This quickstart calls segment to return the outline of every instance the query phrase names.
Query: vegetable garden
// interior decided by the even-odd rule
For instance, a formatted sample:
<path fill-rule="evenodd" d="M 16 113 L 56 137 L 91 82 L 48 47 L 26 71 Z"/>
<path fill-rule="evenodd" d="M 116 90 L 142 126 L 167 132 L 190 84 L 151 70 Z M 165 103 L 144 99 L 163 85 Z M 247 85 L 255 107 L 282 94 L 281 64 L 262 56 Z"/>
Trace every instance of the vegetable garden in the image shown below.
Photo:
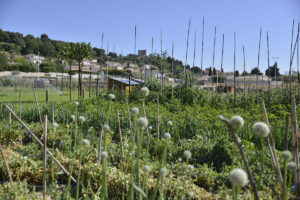
<path fill-rule="evenodd" d="M 237 99 L 230 93 L 217 93 L 210 91 L 166 87 L 162 90 L 154 87 L 150 88 L 134 88 L 133 94 L 128 97 L 118 91 L 102 91 L 94 97 L 73 102 L 40 103 L 37 98 L 37 104 L 28 105 L 19 110 L 20 104 L 16 102 L 4 102 L 0 108 L 1 130 L 0 138 L 1 150 L 0 175 L 0 199 L 46 199 L 180 199 L 285 199 L 299 196 L 298 179 L 298 146 L 297 104 L 299 98 L 294 90 L 295 100 L 290 90 L 280 89 L 262 92 L 254 91 L 237 93 Z M 48 152 L 44 153 L 45 137 Z"/>

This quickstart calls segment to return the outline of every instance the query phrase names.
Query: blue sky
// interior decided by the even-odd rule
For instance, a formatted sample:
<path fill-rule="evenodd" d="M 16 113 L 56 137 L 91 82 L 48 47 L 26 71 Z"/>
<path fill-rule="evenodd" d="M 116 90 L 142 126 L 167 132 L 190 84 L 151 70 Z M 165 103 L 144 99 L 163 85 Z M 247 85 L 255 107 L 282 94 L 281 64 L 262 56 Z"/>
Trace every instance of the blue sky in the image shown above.
<path fill-rule="evenodd" d="M 0 0 L 0 28 L 7 31 L 19 32 L 36 36 L 46 33 L 51 39 L 76 42 L 80 41 L 91 42 L 92 46 L 101 47 L 101 34 L 104 33 L 104 49 L 109 41 L 109 52 L 115 48 L 115 52 L 124 54 L 133 53 L 134 49 L 134 26 L 137 25 L 137 49 L 146 49 L 151 52 L 151 38 L 154 37 L 154 51 L 160 52 L 160 31 L 162 31 L 163 39 L 163 49 L 171 53 L 172 40 L 175 44 L 174 57 L 184 61 L 186 48 L 187 30 L 189 17 L 191 17 L 191 32 L 188 59 L 188 64 L 192 64 L 195 30 L 197 38 L 197 48 L 195 65 L 200 66 L 201 54 L 202 18 L 205 17 L 204 54 L 203 67 L 212 66 L 214 27 L 217 26 L 217 35 L 215 57 L 215 67 L 219 70 L 221 59 L 222 33 L 225 33 L 224 66 L 225 71 L 233 71 L 233 33 L 236 32 L 237 44 L 236 65 L 238 70 L 242 71 L 243 67 L 242 45 L 245 45 L 246 57 L 246 69 L 250 70 L 257 65 L 259 30 L 262 26 L 262 39 L 260 69 L 265 70 L 267 65 L 266 31 L 269 31 L 270 55 L 270 63 L 274 62 L 273 57 L 279 57 L 278 63 L 281 72 L 287 72 L 289 68 L 289 63 L 292 21 L 295 18 L 295 29 L 294 40 L 297 30 L 297 24 L 300 20 L 300 0 L 294 0 L 184 0 L 150 0 L 146 1 L 140 0 L 112 0 L 108 1 L 100 0 L 39 0 Z M 292 69 L 297 69 L 297 63 L 295 58 Z"/>

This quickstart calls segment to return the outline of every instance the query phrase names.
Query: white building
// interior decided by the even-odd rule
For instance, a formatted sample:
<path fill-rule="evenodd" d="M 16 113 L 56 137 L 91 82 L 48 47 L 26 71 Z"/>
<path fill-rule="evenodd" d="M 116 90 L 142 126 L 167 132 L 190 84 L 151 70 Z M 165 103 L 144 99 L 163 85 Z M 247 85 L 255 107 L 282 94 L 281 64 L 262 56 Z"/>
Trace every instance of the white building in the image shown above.
<path fill-rule="evenodd" d="M 37 64 L 41 64 L 45 59 L 45 57 L 34 54 L 29 54 L 25 55 L 25 57 L 26 58 L 31 62 Z"/>

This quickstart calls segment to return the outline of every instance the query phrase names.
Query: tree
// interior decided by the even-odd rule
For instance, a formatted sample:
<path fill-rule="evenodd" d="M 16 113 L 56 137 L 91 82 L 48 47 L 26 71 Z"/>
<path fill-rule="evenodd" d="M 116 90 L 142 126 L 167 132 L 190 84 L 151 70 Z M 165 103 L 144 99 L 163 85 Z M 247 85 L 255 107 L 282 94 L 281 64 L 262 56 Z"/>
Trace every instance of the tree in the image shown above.
<path fill-rule="evenodd" d="M 236 77 L 239 77 L 239 71 L 237 69 L 235 73 Z"/>
<path fill-rule="evenodd" d="M 209 76 L 213 75 L 212 74 L 212 70 L 210 66 L 208 70 L 209 70 Z"/>
<path fill-rule="evenodd" d="M 0 71 L 4 71 L 7 67 L 7 63 L 8 61 L 5 55 L 1 53 L 0 54 Z"/>
<path fill-rule="evenodd" d="M 192 67 L 191 70 L 192 72 L 196 73 L 200 73 L 201 71 L 201 69 L 199 67 L 195 66 L 196 67 Z"/>
<path fill-rule="evenodd" d="M 44 41 L 49 41 L 49 36 L 48 38 L 47 34 L 42 34 L 41 37 L 41 41 L 46 42 Z"/>
<path fill-rule="evenodd" d="M 258 67 L 256 67 L 251 70 L 251 74 L 256 75 L 263 75 L 262 71 L 261 73 Z"/>
<path fill-rule="evenodd" d="M 216 70 L 214 66 L 213 71 L 213 75 L 216 75 Z"/>
<path fill-rule="evenodd" d="M 79 42 L 75 43 L 71 43 L 67 45 L 62 53 L 62 55 L 66 58 L 70 60 L 75 60 L 78 64 L 78 96 L 81 97 L 83 88 L 82 87 L 82 62 L 84 59 L 89 57 L 91 53 L 91 48 L 90 43 L 86 44 L 85 42 L 80 43 Z"/>
<path fill-rule="evenodd" d="M 279 70 L 280 70 L 277 66 L 277 62 L 275 62 L 273 66 L 271 66 L 266 70 L 265 74 L 268 76 L 275 77 L 275 72 L 276 74 L 276 76 L 280 76 L 280 74 Z"/>
<path fill-rule="evenodd" d="M 250 74 L 246 71 L 243 71 L 242 76 L 245 76 Z"/>

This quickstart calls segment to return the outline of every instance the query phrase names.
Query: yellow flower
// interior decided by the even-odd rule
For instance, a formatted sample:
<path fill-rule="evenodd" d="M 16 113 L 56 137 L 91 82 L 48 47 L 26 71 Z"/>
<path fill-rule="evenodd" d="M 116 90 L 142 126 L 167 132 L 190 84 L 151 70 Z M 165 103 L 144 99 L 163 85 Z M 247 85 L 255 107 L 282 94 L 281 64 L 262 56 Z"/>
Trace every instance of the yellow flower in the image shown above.
<path fill-rule="evenodd" d="M 69 129 L 70 127 L 70 125 L 68 124 L 66 124 L 66 128 Z"/>

